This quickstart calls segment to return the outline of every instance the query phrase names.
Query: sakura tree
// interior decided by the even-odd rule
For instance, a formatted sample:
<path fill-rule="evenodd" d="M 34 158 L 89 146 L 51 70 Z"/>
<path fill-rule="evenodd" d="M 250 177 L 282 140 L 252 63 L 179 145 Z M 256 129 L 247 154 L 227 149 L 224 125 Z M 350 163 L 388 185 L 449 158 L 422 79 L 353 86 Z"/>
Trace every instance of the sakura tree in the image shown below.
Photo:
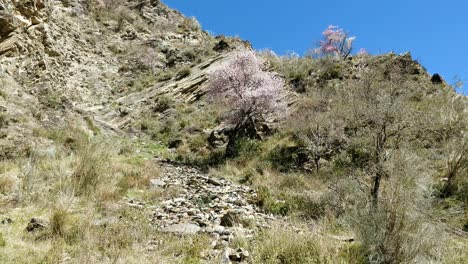
<path fill-rule="evenodd" d="M 263 62 L 253 51 L 247 50 L 243 50 L 235 53 L 223 63 L 213 72 L 212 72 L 208 88 L 209 94 L 214 101 L 221 104 L 225 108 L 226 112 L 224 118 L 227 123 L 234 126 L 229 135 L 229 141 L 226 150 L 226 156 L 234 156 L 236 153 L 236 142 L 239 137 L 258 137 L 257 126 L 269 117 L 280 115 L 286 113 L 286 104 L 284 100 L 285 93 L 283 80 L 274 74 L 263 69 Z"/>
<path fill-rule="evenodd" d="M 337 26 L 330 25 L 322 34 L 324 39 L 320 41 L 318 49 L 316 49 L 316 53 L 320 56 L 327 56 L 332 55 L 344 59 L 350 55 L 352 51 L 352 47 L 355 37 L 351 37 L 342 29 Z"/>

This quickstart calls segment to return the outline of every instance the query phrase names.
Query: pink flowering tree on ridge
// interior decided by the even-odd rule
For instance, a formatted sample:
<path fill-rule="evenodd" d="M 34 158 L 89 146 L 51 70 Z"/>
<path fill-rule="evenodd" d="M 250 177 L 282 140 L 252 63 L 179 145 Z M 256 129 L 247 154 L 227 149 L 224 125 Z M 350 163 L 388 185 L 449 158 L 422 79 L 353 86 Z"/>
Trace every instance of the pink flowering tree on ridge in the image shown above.
<path fill-rule="evenodd" d="M 277 115 L 284 114 L 286 110 L 286 104 L 284 100 L 285 93 L 283 80 L 271 73 L 263 70 L 263 62 L 253 51 L 247 50 L 243 50 L 235 53 L 222 64 L 211 74 L 208 87 L 209 94 L 214 101 L 222 105 L 226 112 L 224 119 L 227 123 L 233 127 L 229 134 L 229 140 L 226 149 L 226 156 L 231 157 L 236 156 L 236 143 L 239 138 L 244 137 L 254 138 L 259 136 L 257 130 L 258 125 L 265 121 L 269 117 Z"/>
<path fill-rule="evenodd" d="M 337 26 L 330 25 L 322 34 L 324 39 L 319 42 L 319 46 L 316 50 L 316 53 L 320 56 L 331 56 L 329 55 L 335 56 L 339 58 L 345 59 L 351 54 L 355 37 L 351 37 L 342 29 Z"/>

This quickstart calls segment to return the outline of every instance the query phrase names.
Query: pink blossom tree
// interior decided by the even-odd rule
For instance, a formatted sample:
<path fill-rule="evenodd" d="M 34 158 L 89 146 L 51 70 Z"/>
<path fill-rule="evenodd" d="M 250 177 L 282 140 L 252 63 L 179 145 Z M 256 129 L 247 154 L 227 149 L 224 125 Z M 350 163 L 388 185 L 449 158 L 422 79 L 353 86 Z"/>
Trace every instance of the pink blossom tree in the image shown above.
<path fill-rule="evenodd" d="M 351 53 L 353 44 L 355 37 L 351 37 L 342 29 L 337 26 L 330 25 L 322 34 L 324 39 L 319 42 L 319 46 L 315 52 L 320 56 L 327 56 L 332 55 L 344 59 L 348 57 Z"/>
<path fill-rule="evenodd" d="M 229 140 L 226 149 L 226 156 L 236 156 L 236 142 L 238 138 L 246 136 L 251 138 L 258 137 L 257 126 L 269 117 L 280 115 L 286 113 L 285 93 L 283 80 L 272 73 L 263 70 L 263 62 L 253 51 L 243 50 L 235 53 L 217 68 L 211 75 L 208 87 L 209 94 L 214 101 L 220 103 L 226 110 L 225 121 L 234 127 L 229 134 Z"/>

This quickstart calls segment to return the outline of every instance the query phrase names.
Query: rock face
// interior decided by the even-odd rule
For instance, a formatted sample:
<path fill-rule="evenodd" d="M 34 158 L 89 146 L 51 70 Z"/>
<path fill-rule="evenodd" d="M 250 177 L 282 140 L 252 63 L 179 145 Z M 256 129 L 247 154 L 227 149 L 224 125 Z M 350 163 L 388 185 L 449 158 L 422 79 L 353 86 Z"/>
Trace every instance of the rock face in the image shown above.
<path fill-rule="evenodd" d="M 197 169 L 180 165 L 164 164 L 162 176 L 158 181 L 166 183 L 159 188 L 174 188 L 181 194 L 176 197 L 162 202 L 160 206 L 155 206 L 152 218 L 153 223 L 162 231 L 182 234 L 207 233 L 223 241 L 227 241 L 238 235 L 249 237 L 259 228 L 268 227 L 268 221 L 275 218 L 265 214 L 253 204 L 256 198 L 256 193 L 247 186 L 239 186 L 228 180 L 209 177 Z"/>
<path fill-rule="evenodd" d="M 45 4 L 44 0 L 17 0 L 10 3 L 2 3 L 0 0 L 0 38 L 5 38 L 9 34 L 14 31 L 20 28 L 38 24 L 43 22 L 47 20 L 47 14 L 45 8 Z"/>

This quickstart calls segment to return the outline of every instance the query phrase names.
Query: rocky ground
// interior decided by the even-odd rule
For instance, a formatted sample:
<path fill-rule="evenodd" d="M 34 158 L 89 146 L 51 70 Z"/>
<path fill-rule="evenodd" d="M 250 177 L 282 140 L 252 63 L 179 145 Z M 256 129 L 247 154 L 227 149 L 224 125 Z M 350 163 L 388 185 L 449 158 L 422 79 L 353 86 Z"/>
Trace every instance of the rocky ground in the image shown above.
<path fill-rule="evenodd" d="M 225 259 L 233 261 L 241 261 L 249 258 L 249 253 L 245 249 L 239 248 L 234 250 L 228 247 L 230 241 L 237 237 L 241 237 L 245 239 L 252 239 L 260 229 L 269 227 L 269 222 L 276 220 L 274 216 L 265 214 L 255 204 L 257 197 L 256 192 L 247 186 L 238 185 L 229 180 L 210 177 L 198 169 L 192 167 L 165 162 L 161 164 L 161 178 L 151 180 L 152 188 L 171 189 L 178 191 L 176 197 L 162 201 L 158 205 L 149 207 L 152 213 L 152 222 L 159 231 L 183 235 L 193 235 L 199 233 L 208 234 L 212 240 L 211 244 L 212 248 L 207 256 L 217 256 L 223 252 Z M 129 200 L 128 205 L 134 207 L 144 207 L 144 205 L 134 200 Z"/>

